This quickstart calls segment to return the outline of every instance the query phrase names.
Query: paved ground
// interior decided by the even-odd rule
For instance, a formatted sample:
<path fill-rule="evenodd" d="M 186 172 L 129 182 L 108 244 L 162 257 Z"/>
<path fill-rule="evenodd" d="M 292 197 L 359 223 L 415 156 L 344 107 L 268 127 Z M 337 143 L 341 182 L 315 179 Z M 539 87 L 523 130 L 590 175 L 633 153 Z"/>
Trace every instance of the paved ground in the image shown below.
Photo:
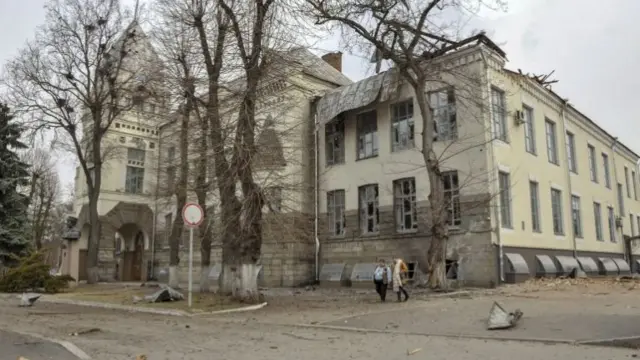
<path fill-rule="evenodd" d="M 594 284 L 571 285 L 563 290 L 543 284 L 542 288 L 530 289 L 526 287 L 508 288 L 500 291 L 475 293 L 470 299 L 438 299 L 415 293 L 412 301 L 405 303 L 377 303 L 372 290 L 334 292 L 322 290 L 308 292 L 280 290 L 271 293 L 271 301 L 268 307 L 258 312 L 191 318 L 125 313 L 99 309 L 39 302 L 31 309 L 19 308 L 7 301 L 0 301 L 0 329 L 11 325 L 19 330 L 72 341 L 95 359 L 116 360 L 131 360 L 143 352 L 151 360 L 173 359 L 208 360 L 213 356 L 222 358 L 296 360 L 302 358 L 310 360 L 353 359 L 384 360 L 408 357 L 407 352 L 420 349 L 414 356 L 424 358 L 519 360 L 536 359 L 629 359 L 640 355 L 636 350 L 567 344 L 550 344 L 499 340 L 498 337 L 517 338 L 556 338 L 578 340 L 617 336 L 640 335 L 638 300 L 639 291 L 631 284 L 602 285 Z M 484 331 L 484 320 L 491 304 L 495 298 L 511 309 L 517 307 L 524 311 L 523 322 L 514 330 L 492 333 Z M 387 332 L 380 333 L 312 327 L 325 325 L 377 329 Z M 70 337 L 70 333 L 98 327 L 101 331 Z M 454 335 L 496 337 L 487 339 L 459 338 Z M 413 334 L 398 334 L 398 330 Z M 293 326 L 303 323 L 308 327 Z"/>
<path fill-rule="evenodd" d="M 68 360 L 74 358 L 68 351 L 59 345 L 36 338 L 22 335 L 6 331 L 0 330 L 0 350 L 2 359 L 12 360 L 17 359 L 22 356 L 30 360 Z"/>

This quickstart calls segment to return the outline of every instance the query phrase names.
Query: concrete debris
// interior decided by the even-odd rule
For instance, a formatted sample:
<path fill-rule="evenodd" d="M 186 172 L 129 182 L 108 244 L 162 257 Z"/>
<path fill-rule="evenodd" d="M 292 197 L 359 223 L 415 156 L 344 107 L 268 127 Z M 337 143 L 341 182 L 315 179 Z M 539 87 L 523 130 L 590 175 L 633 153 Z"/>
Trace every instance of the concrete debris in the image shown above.
<path fill-rule="evenodd" d="M 71 336 L 76 336 L 83 335 L 96 332 L 100 332 L 102 330 L 98 328 L 88 328 L 90 329 L 81 330 L 68 334 Z"/>
<path fill-rule="evenodd" d="M 36 293 L 23 293 L 19 296 L 20 300 L 19 307 L 30 307 L 43 295 Z"/>
<path fill-rule="evenodd" d="M 487 324 L 487 329 L 489 330 L 508 329 L 514 327 L 521 318 L 522 318 L 523 314 L 518 308 L 513 312 L 507 312 L 499 303 L 495 302 L 494 303 L 490 311 L 490 312 Z"/>
<path fill-rule="evenodd" d="M 423 350 L 421 349 L 423 348 L 418 348 L 411 350 L 407 350 L 407 356 L 410 356 L 415 354 Z"/>
<path fill-rule="evenodd" d="M 22 356 L 20 356 L 16 359 L 19 360 L 30 360 Z"/>
<path fill-rule="evenodd" d="M 587 278 L 587 274 L 581 269 L 577 267 L 576 267 L 568 274 L 569 278 L 574 279 L 582 279 Z"/>
<path fill-rule="evenodd" d="M 147 360 L 147 356 L 144 354 L 139 354 L 141 355 L 137 355 L 135 360 Z"/>
<path fill-rule="evenodd" d="M 178 291 L 168 286 L 169 285 L 161 284 L 159 290 L 154 293 L 150 295 L 145 296 L 143 300 L 144 300 L 150 303 L 184 300 L 184 295 Z M 136 298 L 134 298 L 135 303 Z"/>

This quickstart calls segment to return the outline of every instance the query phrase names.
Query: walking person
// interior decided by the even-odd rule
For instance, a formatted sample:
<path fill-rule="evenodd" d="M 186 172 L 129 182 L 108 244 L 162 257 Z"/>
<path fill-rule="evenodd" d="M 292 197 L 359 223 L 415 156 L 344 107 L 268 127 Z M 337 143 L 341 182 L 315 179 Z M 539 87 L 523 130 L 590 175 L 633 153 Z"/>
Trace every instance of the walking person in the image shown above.
<path fill-rule="evenodd" d="M 374 271 L 374 282 L 376 291 L 379 295 L 382 302 L 385 302 L 386 298 L 386 294 L 388 285 L 392 280 L 392 273 L 390 268 L 385 263 L 384 259 L 380 259 L 378 265 Z"/>
<path fill-rule="evenodd" d="M 406 278 L 408 272 L 408 268 L 405 262 L 402 259 L 398 258 L 394 260 L 393 281 L 393 290 L 397 295 L 397 300 L 398 302 L 402 301 L 401 297 L 401 293 L 405 295 L 404 301 L 407 301 L 409 297 L 408 293 L 404 287 L 404 282 Z"/>

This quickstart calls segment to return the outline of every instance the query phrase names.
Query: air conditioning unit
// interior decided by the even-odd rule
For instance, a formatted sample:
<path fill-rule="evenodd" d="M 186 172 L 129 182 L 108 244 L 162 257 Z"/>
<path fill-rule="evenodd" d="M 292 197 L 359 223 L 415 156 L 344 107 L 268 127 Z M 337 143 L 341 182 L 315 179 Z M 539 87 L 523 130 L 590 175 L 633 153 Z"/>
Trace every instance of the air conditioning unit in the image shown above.
<path fill-rule="evenodd" d="M 623 228 L 623 221 L 622 217 L 616 217 L 615 220 L 615 224 L 616 228 Z"/>
<path fill-rule="evenodd" d="M 516 125 L 521 125 L 525 123 L 525 116 L 524 111 L 520 110 L 517 110 L 514 115 L 514 120 Z"/>

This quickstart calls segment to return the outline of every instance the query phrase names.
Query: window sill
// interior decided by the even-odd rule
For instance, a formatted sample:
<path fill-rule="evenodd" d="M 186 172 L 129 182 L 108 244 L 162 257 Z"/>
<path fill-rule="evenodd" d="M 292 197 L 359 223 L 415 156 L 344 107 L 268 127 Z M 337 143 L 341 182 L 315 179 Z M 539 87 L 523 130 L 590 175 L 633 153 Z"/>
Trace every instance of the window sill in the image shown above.
<path fill-rule="evenodd" d="M 495 144 L 502 147 L 511 147 L 511 145 L 509 141 L 508 140 L 504 140 L 496 138 L 495 137 L 494 142 Z"/>
<path fill-rule="evenodd" d="M 397 153 L 409 150 L 415 150 L 416 148 L 415 144 L 410 146 L 399 148 L 392 148 L 391 153 Z"/>
<path fill-rule="evenodd" d="M 526 151 L 527 153 L 535 157 L 539 157 L 538 156 L 537 152 Z"/>
<path fill-rule="evenodd" d="M 360 236 L 363 237 L 375 237 L 380 235 L 380 232 L 378 231 L 374 232 L 366 233 L 361 233 Z"/>
<path fill-rule="evenodd" d="M 339 235 L 332 235 L 328 236 L 328 239 L 331 240 L 342 240 L 346 238 L 346 234 L 343 234 Z"/>
<path fill-rule="evenodd" d="M 338 166 L 345 165 L 345 162 L 343 162 L 341 163 L 325 164 L 325 168 L 329 168 Z"/>
<path fill-rule="evenodd" d="M 416 229 L 398 230 L 396 230 L 396 233 L 401 235 L 408 234 L 414 234 L 418 232 L 418 231 L 417 227 Z"/>
<path fill-rule="evenodd" d="M 361 158 L 357 158 L 356 161 L 360 161 L 374 158 L 377 158 L 379 155 L 376 154 L 376 155 L 369 156 Z"/>
<path fill-rule="evenodd" d="M 559 167 L 560 166 L 559 162 L 548 161 L 550 165 L 551 164 Z"/>

